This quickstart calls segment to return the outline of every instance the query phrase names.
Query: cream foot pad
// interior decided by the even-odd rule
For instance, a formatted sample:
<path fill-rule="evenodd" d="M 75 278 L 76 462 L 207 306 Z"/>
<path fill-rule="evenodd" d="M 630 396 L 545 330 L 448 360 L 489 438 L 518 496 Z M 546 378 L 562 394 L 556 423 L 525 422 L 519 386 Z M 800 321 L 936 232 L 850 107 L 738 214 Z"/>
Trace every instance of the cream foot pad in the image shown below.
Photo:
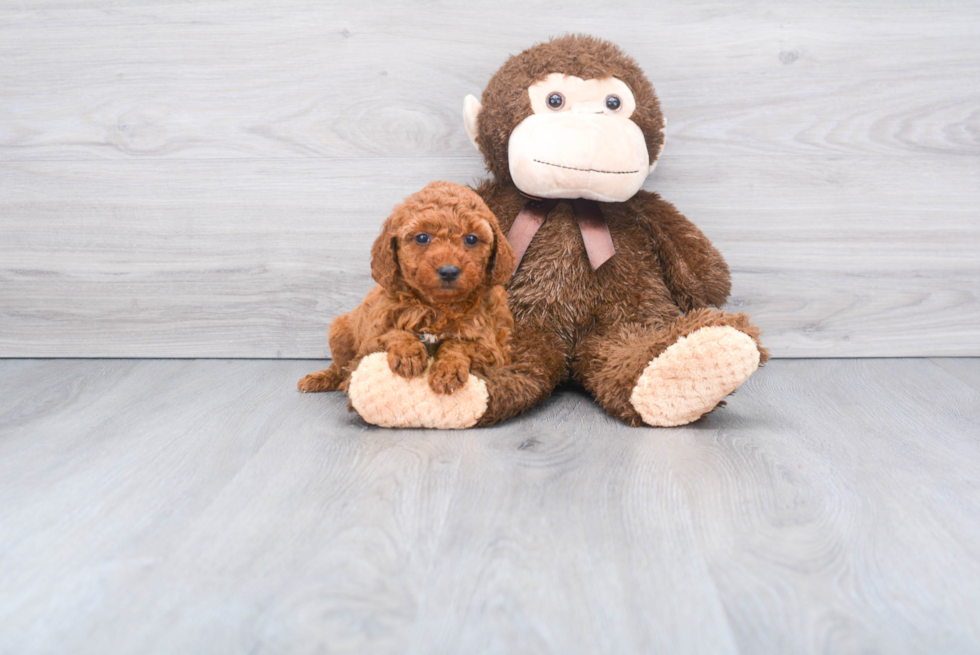
<path fill-rule="evenodd" d="M 651 426 L 663 427 L 684 425 L 700 418 L 739 386 L 759 367 L 760 355 L 757 345 L 751 337 L 729 326 L 712 326 L 699 329 L 681 338 L 648 364 L 634 388 L 630 401 L 643 420 Z"/>
<path fill-rule="evenodd" d="M 382 352 L 369 355 L 363 359 L 351 376 L 348 395 L 354 408 L 366 422 L 383 427 L 394 428 L 416 428 L 459 429 L 472 427 L 486 411 L 488 402 L 488 392 L 484 381 L 471 374 L 466 385 L 449 395 L 436 394 L 429 388 L 426 375 L 410 379 L 392 373 L 387 362 L 387 355 Z"/>

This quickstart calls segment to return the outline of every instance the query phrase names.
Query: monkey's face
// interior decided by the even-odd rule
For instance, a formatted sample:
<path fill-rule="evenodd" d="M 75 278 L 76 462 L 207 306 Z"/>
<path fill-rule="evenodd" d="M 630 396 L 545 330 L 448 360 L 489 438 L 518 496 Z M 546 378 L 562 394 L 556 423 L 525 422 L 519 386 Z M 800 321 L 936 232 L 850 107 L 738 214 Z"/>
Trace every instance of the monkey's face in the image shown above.
<path fill-rule="evenodd" d="M 468 136 L 483 155 L 488 169 L 499 183 L 513 182 L 523 193 L 534 197 L 568 199 L 581 198 L 608 202 L 627 201 L 641 188 L 664 146 L 664 121 L 654 89 L 637 64 L 612 43 L 584 35 L 566 35 L 534 46 L 508 59 L 491 79 L 483 93 L 482 102 L 470 94 L 464 101 L 464 122 Z"/>
<path fill-rule="evenodd" d="M 630 119 L 637 106 L 631 89 L 622 81 L 613 77 L 587 80 L 554 72 L 542 80 L 531 85 L 527 91 L 533 113 L 522 121 L 513 131 L 509 140 L 509 166 L 512 179 L 519 189 L 529 195 L 544 198 L 582 198 L 608 202 L 626 201 L 638 191 L 652 169 L 643 131 Z"/>

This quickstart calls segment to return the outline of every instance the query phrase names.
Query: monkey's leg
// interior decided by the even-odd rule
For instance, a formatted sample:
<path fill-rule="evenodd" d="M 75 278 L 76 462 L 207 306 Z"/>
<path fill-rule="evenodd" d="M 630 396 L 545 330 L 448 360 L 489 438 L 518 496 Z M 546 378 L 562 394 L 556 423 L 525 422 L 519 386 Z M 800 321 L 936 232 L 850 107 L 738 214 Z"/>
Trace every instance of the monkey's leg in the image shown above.
<path fill-rule="evenodd" d="M 384 353 L 375 353 L 361 360 L 351 377 L 348 393 L 352 405 L 366 422 L 385 427 L 421 427 L 445 429 L 456 429 L 490 425 L 525 411 L 548 396 L 560 380 L 565 370 L 566 351 L 552 331 L 525 329 L 517 325 L 512 340 L 512 364 L 490 369 L 482 379 L 470 374 L 466 384 L 451 394 L 437 394 L 430 387 L 425 377 L 406 379 L 391 372 Z"/>
<path fill-rule="evenodd" d="M 715 408 L 753 373 L 760 364 L 768 359 L 768 354 L 758 341 L 759 330 L 751 325 L 745 314 L 733 315 L 710 309 L 700 309 L 679 317 L 673 322 L 663 327 L 647 327 L 634 323 L 620 324 L 597 330 L 584 339 L 573 354 L 572 366 L 574 375 L 609 413 L 634 426 L 645 424 L 661 427 L 683 425 L 694 421 Z"/>
<path fill-rule="evenodd" d="M 511 363 L 490 369 L 486 376 L 489 399 L 487 410 L 479 420 L 477 426 L 487 426 L 523 413 L 549 396 L 562 379 L 567 367 L 567 349 L 551 329 L 540 329 L 516 323 L 511 343 Z"/>

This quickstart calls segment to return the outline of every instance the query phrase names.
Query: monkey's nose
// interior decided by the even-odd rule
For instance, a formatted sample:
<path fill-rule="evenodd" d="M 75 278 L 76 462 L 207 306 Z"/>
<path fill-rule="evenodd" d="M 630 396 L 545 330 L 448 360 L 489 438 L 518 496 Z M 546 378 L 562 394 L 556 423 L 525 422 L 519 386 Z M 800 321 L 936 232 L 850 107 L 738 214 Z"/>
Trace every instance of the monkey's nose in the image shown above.
<path fill-rule="evenodd" d="M 575 103 L 571 108 L 571 113 L 576 114 L 601 114 L 605 113 L 605 106 L 602 102 L 596 101 L 584 101 Z"/>
<path fill-rule="evenodd" d="M 459 277 L 460 273 L 459 267 L 450 265 L 445 265 L 438 268 L 437 273 L 441 279 L 447 282 L 453 282 Z"/>

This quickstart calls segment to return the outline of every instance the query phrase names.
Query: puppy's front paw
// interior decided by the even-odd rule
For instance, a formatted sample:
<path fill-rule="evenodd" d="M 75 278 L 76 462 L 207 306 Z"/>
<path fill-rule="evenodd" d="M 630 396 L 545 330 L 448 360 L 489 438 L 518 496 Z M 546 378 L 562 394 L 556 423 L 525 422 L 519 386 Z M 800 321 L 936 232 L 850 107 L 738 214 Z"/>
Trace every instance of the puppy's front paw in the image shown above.
<path fill-rule="evenodd" d="M 391 370 L 398 375 L 408 378 L 420 377 L 424 372 L 428 363 L 428 353 L 424 345 L 419 340 L 411 343 L 392 345 L 387 354 L 388 363 Z"/>
<path fill-rule="evenodd" d="M 428 381 L 430 388 L 438 394 L 451 394 L 465 385 L 469 377 L 469 368 L 466 363 L 458 360 L 437 359 L 434 362 L 429 374 Z"/>

